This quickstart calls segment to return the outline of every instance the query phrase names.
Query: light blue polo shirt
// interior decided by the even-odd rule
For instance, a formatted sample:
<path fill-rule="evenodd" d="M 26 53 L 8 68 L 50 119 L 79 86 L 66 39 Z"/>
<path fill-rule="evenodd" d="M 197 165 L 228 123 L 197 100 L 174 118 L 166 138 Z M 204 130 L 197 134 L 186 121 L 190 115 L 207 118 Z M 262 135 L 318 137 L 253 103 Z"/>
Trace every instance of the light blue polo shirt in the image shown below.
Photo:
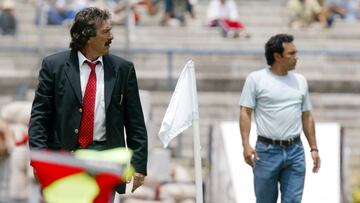
<path fill-rule="evenodd" d="M 268 67 L 251 73 L 246 79 L 240 99 L 239 105 L 250 108 L 254 110 L 255 120 L 257 128 L 257 134 L 273 139 L 287 139 L 295 136 L 301 134 L 302 130 L 302 112 L 311 111 L 311 103 L 309 97 L 307 81 L 302 75 L 290 71 L 286 76 L 280 76 L 272 73 Z"/>

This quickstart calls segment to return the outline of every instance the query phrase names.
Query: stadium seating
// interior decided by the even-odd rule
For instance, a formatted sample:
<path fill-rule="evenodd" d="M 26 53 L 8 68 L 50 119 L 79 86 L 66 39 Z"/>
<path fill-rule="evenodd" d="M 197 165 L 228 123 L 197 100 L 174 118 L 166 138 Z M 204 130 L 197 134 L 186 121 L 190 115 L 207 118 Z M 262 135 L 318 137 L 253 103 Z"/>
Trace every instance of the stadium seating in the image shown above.
<path fill-rule="evenodd" d="M 168 77 L 169 57 L 171 60 L 173 87 L 186 61 L 191 59 L 195 62 L 199 95 L 202 153 L 206 161 L 208 137 L 211 131 L 210 126 L 225 120 L 238 120 L 238 102 L 245 76 L 252 71 L 266 67 L 263 52 L 264 43 L 272 35 L 279 32 L 294 34 L 296 47 L 300 50 L 297 71 L 306 76 L 309 81 L 315 119 L 322 122 L 338 122 L 344 127 L 344 148 L 351 152 L 347 168 L 350 175 L 355 174 L 360 174 L 359 148 L 360 120 L 360 89 L 360 22 L 348 22 L 336 21 L 333 28 L 324 30 L 316 26 L 307 30 L 291 30 L 287 27 L 286 14 L 284 7 L 285 0 L 242 0 L 238 3 L 240 20 L 244 22 L 251 38 L 242 38 L 234 39 L 221 37 L 219 30 L 205 27 L 206 7 L 208 1 L 200 0 L 196 8 L 196 19 L 187 19 L 187 27 L 160 27 L 159 23 L 162 13 L 147 17 L 144 13 L 141 24 L 134 28 L 131 44 L 132 52 L 123 52 L 126 43 L 125 28 L 120 26 L 113 26 L 114 40 L 112 44 L 113 52 L 131 59 L 135 64 L 140 88 L 151 91 L 151 109 L 152 113 L 151 136 L 156 136 L 170 98 Z M 18 6 L 15 11 L 18 18 L 19 26 L 18 34 L 14 37 L 8 37 L 0 36 L 0 105 L 16 97 L 22 87 L 28 88 L 31 93 L 36 84 L 36 78 L 42 57 L 58 50 L 67 48 L 69 43 L 69 26 L 45 26 L 42 30 L 34 24 L 35 10 L 27 1 L 18 1 Z M 193 154 L 192 148 L 191 129 L 182 134 L 183 156 L 190 158 Z M 160 141 L 154 141 L 154 146 L 160 146 Z M 176 141 L 172 141 L 171 147 L 176 147 Z"/>

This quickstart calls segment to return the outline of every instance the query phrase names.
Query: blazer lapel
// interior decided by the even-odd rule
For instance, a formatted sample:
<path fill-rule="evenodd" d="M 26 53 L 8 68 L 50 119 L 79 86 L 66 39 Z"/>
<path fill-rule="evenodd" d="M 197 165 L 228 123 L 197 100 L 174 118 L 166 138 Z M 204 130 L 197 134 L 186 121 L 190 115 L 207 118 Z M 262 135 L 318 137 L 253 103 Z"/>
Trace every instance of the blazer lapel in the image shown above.
<path fill-rule="evenodd" d="M 114 87 L 117 76 L 117 72 L 115 69 L 114 64 L 110 61 L 109 56 L 105 56 L 103 57 L 104 67 L 104 79 L 105 91 L 104 89 L 105 95 L 105 110 L 107 110 L 109 106 L 111 99 L 111 97 Z"/>
<path fill-rule="evenodd" d="M 82 97 L 80 79 L 79 64 L 78 60 L 77 53 L 76 51 L 72 50 L 70 56 L 70 60 L 66 62 L 67 67 L 65 68 L 65 72 L 68 79 L 69 80 L 73 91 L 80 104 L 82 104 Z"/>

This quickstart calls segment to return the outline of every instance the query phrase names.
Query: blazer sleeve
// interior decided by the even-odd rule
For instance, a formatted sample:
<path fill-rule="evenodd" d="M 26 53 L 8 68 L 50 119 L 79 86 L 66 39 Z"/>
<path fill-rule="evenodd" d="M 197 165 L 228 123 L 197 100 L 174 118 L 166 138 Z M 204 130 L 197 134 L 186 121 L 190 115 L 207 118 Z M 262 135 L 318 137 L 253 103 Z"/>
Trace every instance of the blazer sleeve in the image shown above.
<path fill-rule="evenodd" d="M 128 83 L 126 84 L 125 99 L 125 125 L 127 138 L 127 145 L 133 152 L 133 156 L 131 162 L 137 172 L 141 173 L 145 175 L 147 174 L 148 143 L 147 133 L 140 100 L 135 69 L 132 63 L 128 75 Z"/>
<path fill-rule="evenodd" d="M 41 69 L 39 73 L 39 81 L 38 86 L 35 92 L 35 96 L 32 107 L 30 120 L 29 127 L 29 140 L 30 148 L 36 149 L 40 149 L 47 148 L 47 143 L 48 137 L 51 132 L 53 117 L 54 87 L 54 79 L 49 67 L 50 67 L 44 58 Z"/>

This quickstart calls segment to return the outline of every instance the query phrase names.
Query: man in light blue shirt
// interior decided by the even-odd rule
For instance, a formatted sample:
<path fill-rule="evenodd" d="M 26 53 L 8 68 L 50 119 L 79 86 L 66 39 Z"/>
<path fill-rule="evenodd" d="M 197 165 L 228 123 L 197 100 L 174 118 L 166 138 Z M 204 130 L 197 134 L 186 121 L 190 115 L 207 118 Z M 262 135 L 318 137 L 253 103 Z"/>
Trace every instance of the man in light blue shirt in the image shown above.
<path fill-rule="evenodd" d="M 293 36 L 285 34 L 279 34 L 270 38 L 265 47 L 265 54 L 269 68 L 264 69 L 253 72 L 248 76 L 244 85 L 240 100 L 240 129 L 244 151 L 243 155 L 246 163 L 253 167 L 255 192 L 257 203 L 276 203 L 278 196 L 278 185 L 280 182 L 281 200 L 282 203 L 301 203 L 304 185 L 305 173 L 305 158 L 302 143 L 300 139 L 300 135 L 303 130 L 311 149 L 311 153 L 314 165 L 313 172 L 318 172 L 320 165 L 320 159 L 316 141 L 314 120 L 311 113 L 311 103 L 309 97 L 307 81 L 302 75 L 292 72 L 295 68 L 297 60 L 297 50 L 293 42 Z M 249 144 L 249 137 L 251 125 L 251 120 L 252 110 L 254 112 L 258 138 L 255 149 Z"/>

